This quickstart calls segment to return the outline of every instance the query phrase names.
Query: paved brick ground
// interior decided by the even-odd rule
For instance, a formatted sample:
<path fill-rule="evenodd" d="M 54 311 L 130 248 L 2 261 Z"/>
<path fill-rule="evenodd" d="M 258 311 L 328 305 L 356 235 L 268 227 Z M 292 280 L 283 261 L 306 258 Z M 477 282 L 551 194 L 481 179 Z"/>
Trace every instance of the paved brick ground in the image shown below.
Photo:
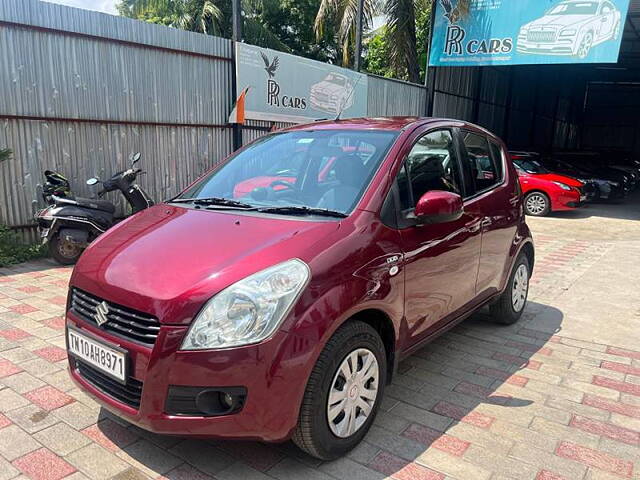
<path fill-rule="evenodd" d="M 613 320 L 605 315 L 583 328 L 569 307 L 558 307 L 580 282 L 598 282 L 596 271 L 611 263 L 619 241 L 589 240 L 588 236 L 554 231 L 554 219 L 545 224 L 533 222 L 539 256 L 531 290 L 531 301 L 520 324 L 508 328 L 493 325 L 480 313 L 404 362 L 394 384 L 388 388 L 381 412 L 365 442 L 345 459 L 323 464 L 300 453 L 290 444 L 276 446 L 248 443 L 186 440 L 149 434 L 114 418 L 76 388 L 67 377 L 62 317 L 69 270 L 43 261 L 0 270 L 0 480 L 22 476 L 34 479 L 117 479 L 164 478 L 172 480 L 241 479 L 378 479 L 388 477 L 400 480 L 534 479 L 538 480 L 640 478 L 640 335 L 637 328 L 639 313 L 629 307 Z M 625 252 L 633 251 L 636 269 L 640 243 L 626 244 L 618 257 L 619 269 L 634 264 Z M 611 337 L 597 326 L 604 323 L 610 331 L 627 328 L 632 337 Z M 637 297 L 637 285 L 619 285 L 625 296 Z M 606 338 L 621 338 L 619 343 L 610 344 Z M 592 288 L 592 299 L 602 293 Z"/>

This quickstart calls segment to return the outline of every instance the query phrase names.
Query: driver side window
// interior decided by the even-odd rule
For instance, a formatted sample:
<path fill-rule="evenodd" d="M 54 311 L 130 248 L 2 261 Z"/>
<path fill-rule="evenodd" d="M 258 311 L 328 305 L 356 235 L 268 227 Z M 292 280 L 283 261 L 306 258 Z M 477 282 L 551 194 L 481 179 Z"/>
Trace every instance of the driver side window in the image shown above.
<path fill-rule="evenodd" d="M 416 142 L 407 156 L 401 169 L 396 179 L 396 184 L 398 199 L 398 208 L 400 215 L 399 224 L 402 224 L 413 215 L 414 208 L 420 198 L 427 192 L 436 190 L 447 191 L 461 195 L 461 174 L 453 143 L 453 138 L 450 130 L 436 130 L 424 135 Z"/>

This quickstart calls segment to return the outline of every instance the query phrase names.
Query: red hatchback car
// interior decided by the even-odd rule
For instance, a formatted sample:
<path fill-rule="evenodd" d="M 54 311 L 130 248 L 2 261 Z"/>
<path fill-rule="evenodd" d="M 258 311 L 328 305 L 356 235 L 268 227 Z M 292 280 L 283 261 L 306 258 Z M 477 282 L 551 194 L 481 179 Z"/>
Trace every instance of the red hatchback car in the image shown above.
<path fill-rule="evenodd" d="M 480 127 L 451 120 L 407 118 L 376 118 L 317 123 L 270 134 L 250 144 L 192 184 L 178 197 L 139 213 L 105 233 L 87 249 L 75 267 L 70 284 L 66 328 L 72 380 L 117 415 L 138 426 L 158 433 L 280 442 L 292 438 L 298 446 L 320 459 L 334 459 L 355 447 L 369 429 L 399 361 L 487 304 L 496 321 L 507 324 L 517 321 L 524 310 L 535 253 L 530 233 L 524 219 L 523 202 L 515 171 L 501 140 Z M 296 181 L 258 187 L 239 198 L 233 198 L 237 184 L 268 176 L 272 164 L 296 158 L 296 165 L 288 172 Z M 330 161 L 329 172 L 319 175 Z"/>
<path fill-rule="evenodd" d="M 579 207 L 587 198 L 584 192 L 585 185 L 578 180 L 568 176 L 551 172 L 534 159 L 519 155 L 512 154 L 511 157 L 515 165 L 521 187 L 524 194 L 524 208 L 526 214 L 534 216 L 545 216 L 554 211 L 560 211 L 573 210 Z"/>

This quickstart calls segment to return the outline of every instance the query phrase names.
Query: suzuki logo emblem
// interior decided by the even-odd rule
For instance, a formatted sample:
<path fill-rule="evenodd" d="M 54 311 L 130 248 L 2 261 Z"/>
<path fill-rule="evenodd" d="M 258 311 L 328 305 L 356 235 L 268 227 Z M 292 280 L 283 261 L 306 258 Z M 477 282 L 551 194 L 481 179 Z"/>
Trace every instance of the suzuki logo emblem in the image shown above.
<path fill-rule="evenodd" d="M 109 312 L 109 308 L 107 302 L 103 302 L 97 305 L 96 310 L 95 319 L 99 327 L 105 324 L 109 320 L 107 316 Z"/>

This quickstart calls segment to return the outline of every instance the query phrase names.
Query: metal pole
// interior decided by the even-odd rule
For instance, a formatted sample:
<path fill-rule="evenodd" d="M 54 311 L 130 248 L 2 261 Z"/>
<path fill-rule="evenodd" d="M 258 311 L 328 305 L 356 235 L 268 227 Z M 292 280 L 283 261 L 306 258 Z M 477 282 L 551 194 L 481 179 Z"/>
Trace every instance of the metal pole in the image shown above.
<path fill-rule="evenodd" d="M 242 19 L 241 4 L 240 0 L 232 0 L 232 29 L 233 27 L 232 36 L 232 41 L 237 42 L 242 41 Z"/>
<path fill-rule="evenodd" d="M 356 22 L 356 30 L 355 51 L 354 68 L 356 71 L 360 71 L 361 67 L 362 45 L 363 27 L 364 0 L 358 0 Z"/>
<path fill-rule="evenodd" d="M 236 46 L 242 39 L 242 16 L 240 0 L 232 0 L 232 42 L 233 46 L 232 53 L 233 59 L 232 82 L 232 98 L 236 100 L 238 95 L 237 80 L 237 69 Z M 243 142 L 242 135 L 242 126 L 235 122 L 232 127 L 232 133 L 233 151 L 237 150 L 242 147 Z"/>
<path fill-rule="evenodd" d="M 436 0 L 432 0 L 431 7 L 432 9 L 430 17 L 430 29 L 427 43 L 426 48 L 426 54 L 425 77 L 425 86 L 429 87 L 428 86 L 429 60 L 430 60 L 431 48 L 433 37 L 435 18 L 437 6 L 436 4 Z"/>
<path fill-rule="evenodd" d="M 436 75 L 435 67 L 429 67 L 430 58 L 434 32 L 434 27 L 437 7 L 436 0 L 432 0 L 431 5 L 430 28 L 426 50 L 425 80 L 424 84 L 427 90 L 425 110 L 425 116 L 433 116 L 433 106 L 435 94 L 435 83 Z"/>

